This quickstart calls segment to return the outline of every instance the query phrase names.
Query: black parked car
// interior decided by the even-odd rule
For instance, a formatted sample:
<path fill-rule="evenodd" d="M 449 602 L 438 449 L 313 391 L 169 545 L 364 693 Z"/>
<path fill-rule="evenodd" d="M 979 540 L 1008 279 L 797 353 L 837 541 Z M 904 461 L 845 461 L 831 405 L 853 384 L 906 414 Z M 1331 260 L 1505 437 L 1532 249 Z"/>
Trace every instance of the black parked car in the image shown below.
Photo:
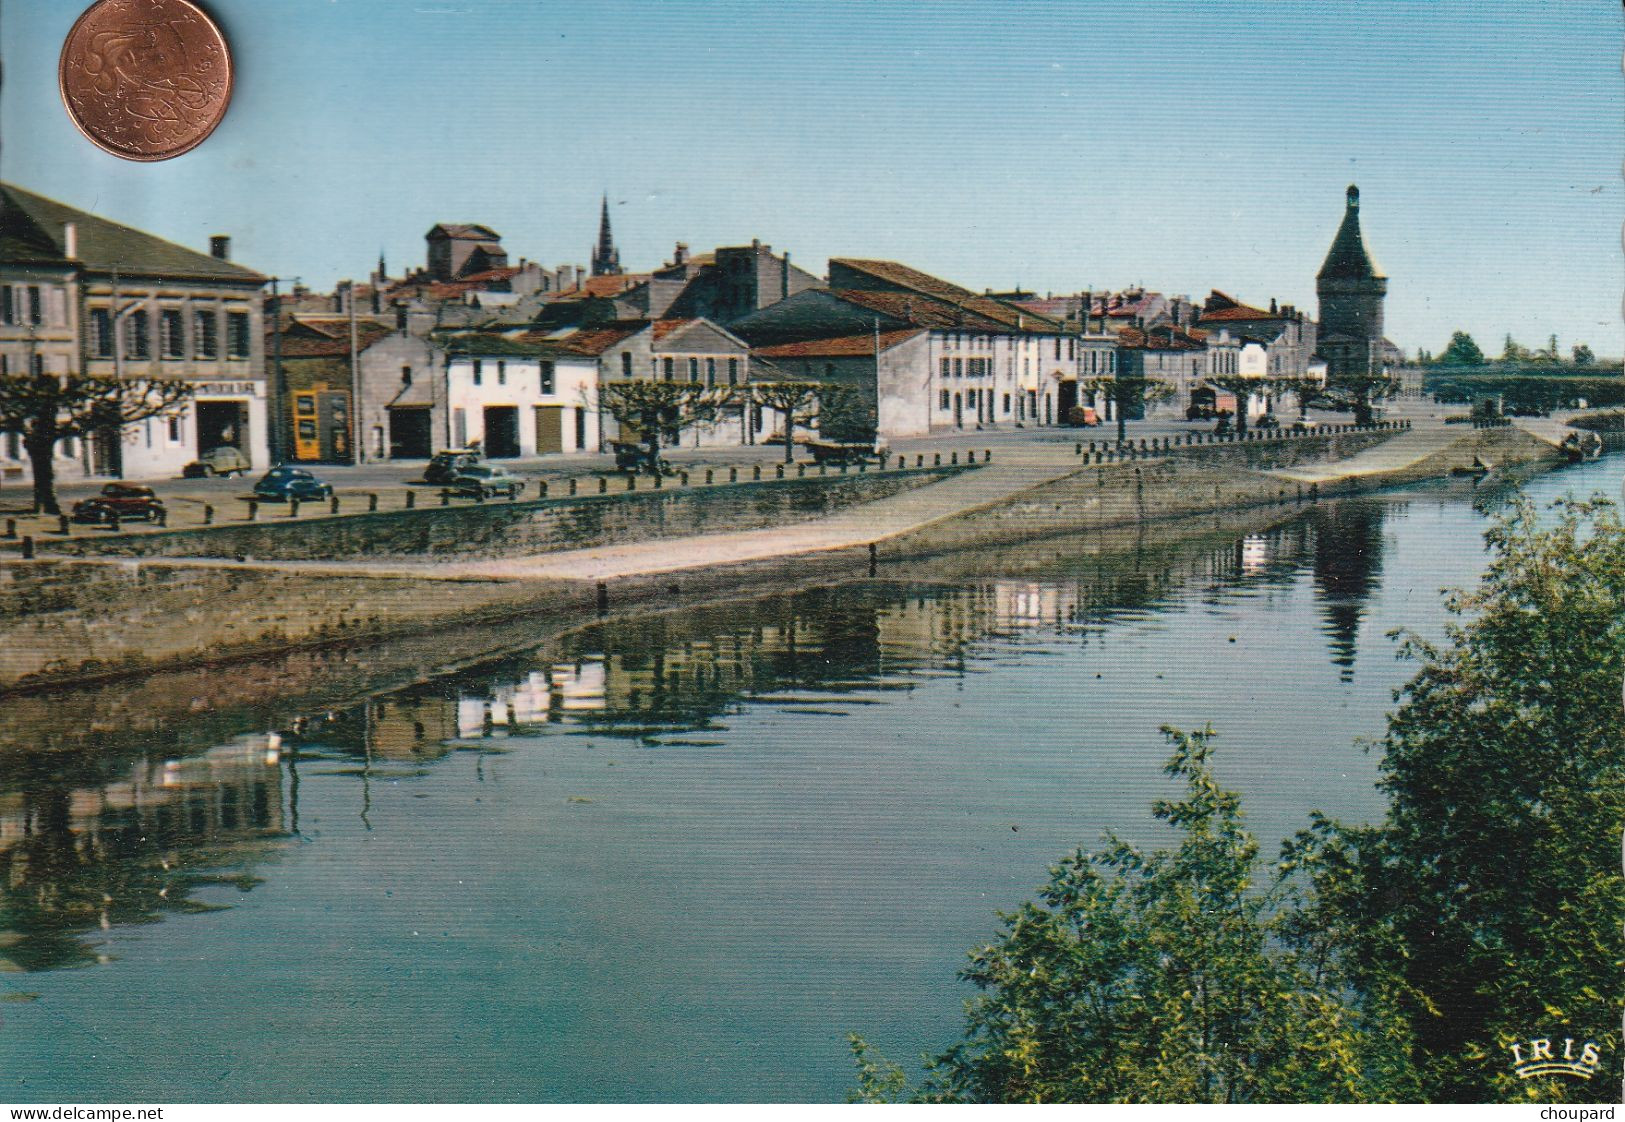
<path fill-rule="evenodd" d="M 330 498 L 334 492 L 331 484 L 321 480 L 307 470 L 283 465 L 272 468 L 254 485 L 253 494 L 258 499 L 268 501 L 285 501 L 292 499 L 306 501 Z"/>
<path fill-rule="evenodd" d="M 451 484 L 464 469 L 483 463 L 483 457 L 480 451 L 470 449 L 437 451 L 426 468 L 423 477 L 426 483 L 445 486 Z"/>

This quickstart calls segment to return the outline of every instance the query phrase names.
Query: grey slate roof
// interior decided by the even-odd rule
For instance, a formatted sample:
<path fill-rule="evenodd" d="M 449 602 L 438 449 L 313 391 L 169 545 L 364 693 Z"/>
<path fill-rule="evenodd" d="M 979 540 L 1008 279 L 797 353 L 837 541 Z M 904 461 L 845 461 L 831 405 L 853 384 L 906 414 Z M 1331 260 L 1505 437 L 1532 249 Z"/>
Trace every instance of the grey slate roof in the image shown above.
<path fill-rule="evenodd" d="M 107 272 L 115 268 L 129 275 L 170 276 L 252 285 L 263 285 L 268 278 L 242 266 L 196 251 L 6 183 L 0 183 L 0 261 L 40 260 L 39 256 L 23 256 L 29 249 L 44 250 L 43 238 L 49 245 L 51 258 L 63 260 L 63 223 L 77 223 L 78 259 L 88 271 Z"/>
<path fill-rule="evenodd" d="M 1345 215 L 1317 278 L 1349 278 L 1356 279 L 1379 278 L 1383 276 L 1364 245 L 1359 219 L 1359 193 L 1357 187 L 1351 185 L 1348 189 Z"/>

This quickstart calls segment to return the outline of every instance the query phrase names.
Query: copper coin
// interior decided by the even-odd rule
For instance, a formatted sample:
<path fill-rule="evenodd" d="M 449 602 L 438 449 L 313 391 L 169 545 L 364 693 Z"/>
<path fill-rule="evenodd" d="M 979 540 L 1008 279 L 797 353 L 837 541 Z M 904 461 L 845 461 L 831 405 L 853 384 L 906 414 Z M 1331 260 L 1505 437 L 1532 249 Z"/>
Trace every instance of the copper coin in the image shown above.
<path fill-rule="evenodd" d="M 70 118 L 89 140 L 114 155 L 137 161 L 162 161 L 189 151 L 206 139 L 225 115 L 232 91 L 233 71 L 229 48 L 218 26 L 190 0 L 99 0 L 80 16 L 66 38 L 59 64 L 60 90 Z"/>

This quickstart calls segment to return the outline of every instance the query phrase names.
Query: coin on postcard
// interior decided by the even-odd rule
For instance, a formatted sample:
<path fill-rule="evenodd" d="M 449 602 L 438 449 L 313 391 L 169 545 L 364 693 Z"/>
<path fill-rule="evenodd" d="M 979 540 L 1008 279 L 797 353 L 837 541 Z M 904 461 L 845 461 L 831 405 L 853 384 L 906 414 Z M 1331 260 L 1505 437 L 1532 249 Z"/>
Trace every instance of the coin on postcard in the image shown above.
<path fill-rule="evenodd" d="M 99 0 L 79 17 L 64 42 L 59 65 L 60 92 L 69 115 L 85 137 L 112 154 L 131 160 L 158 161 L 180 155 L 203 143 L 225 115 L 232 93 L 233 69 L 228 45 L 218 26 L 191 0 Z"/>

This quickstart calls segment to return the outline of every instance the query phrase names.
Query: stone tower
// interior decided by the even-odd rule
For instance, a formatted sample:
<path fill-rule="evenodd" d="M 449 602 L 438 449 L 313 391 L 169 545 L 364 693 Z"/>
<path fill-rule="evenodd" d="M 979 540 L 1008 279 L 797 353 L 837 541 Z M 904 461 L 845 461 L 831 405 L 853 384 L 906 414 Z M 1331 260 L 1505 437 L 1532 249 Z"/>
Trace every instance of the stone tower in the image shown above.
<path fill-rule="evenodd" d="M 622 274 L 618 253 L 613 243 L 606 193 L 602 201 L 600 228 L 598 242 L 591 256 L 591 276 L 613 276 Z"/>
<path fill-rule="evenodd" d="M 1328 379 L 1374 375 L 1382 371 L 1383 307 L 1388 281 L 1366 250 L 1360 227 L 1358 187 L 1351 185 L 1347 190 L 1345 214 L 1324 263 L 1316 277 L 1319 301 L 1319 353 L 1328 363 Z"/>

